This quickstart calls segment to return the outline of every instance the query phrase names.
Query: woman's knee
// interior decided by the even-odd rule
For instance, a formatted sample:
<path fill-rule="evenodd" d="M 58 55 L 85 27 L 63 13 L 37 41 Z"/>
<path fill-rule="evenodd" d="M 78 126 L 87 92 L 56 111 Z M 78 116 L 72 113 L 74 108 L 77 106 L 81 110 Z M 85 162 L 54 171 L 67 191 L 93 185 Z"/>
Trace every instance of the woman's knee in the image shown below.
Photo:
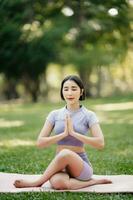
<path fill-rule="evenodd" d="M 50 180 L 50 182 L 53 188 L 58 190 L 63 189 L 69 189 L 69 180 L 65 180 L 63 177 L 56 175 L 54 175 Z"/>
<path fill-rule="evenodd" d="M 71 156 L 73 152 L 71 150 L 67 149 L 64 149 L 60 151 L 57 155 L 59 159 L 65 159 L 69 158 L 70 160 L 70 156 Z"/>

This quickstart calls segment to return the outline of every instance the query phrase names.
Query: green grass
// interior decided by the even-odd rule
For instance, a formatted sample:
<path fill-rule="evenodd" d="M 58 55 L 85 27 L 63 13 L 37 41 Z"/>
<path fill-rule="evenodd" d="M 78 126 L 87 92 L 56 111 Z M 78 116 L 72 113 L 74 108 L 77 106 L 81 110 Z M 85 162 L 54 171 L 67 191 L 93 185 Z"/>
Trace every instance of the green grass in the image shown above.
<path fill-rule="evenodd" d="M 54 145 L 48 148 L 40 150 L 36 148 L 35 141 L 47 115 L 52 110 L 60 107 L 64 104 L 36 103 L 38 104 L 20 104 L 11 103 L 7 104 L 0 104 L 0 172 L 24 173 L 37 174 L 42 173 L 54 156 L 56 146 Z M 99 151 L 86 145 L 86 150 L 93 166 L 95 174 L 133 174 L 133 155 L 132 150 L 133 142 L 132 137 L 133 133 L 133 107 L 128 107 L 128 102 L 133 102 L 133 95 L 126 96 L 107 98 L 85 100 L 84 105 L 90 109 L 95 110 L 101 121 L 101 125 L 105 138 L 106 145 L 104 149 Z M 132 194 L 101 194 L 79 193 L 63 192 L 65 193 L 31 193 L 9 194 L 0 194 L 0 200 L 13 199 L 47 199 L 51 200 L 58 199 L 58 200 L 63 199 L 77 200 L 84 199 L 96 200 L 113 199 L 119 200 L 128 199 L 126 200 L 132 199 Z M 110 102 L 109 109 L 104 109 Z M 123 103 L 127 104 L 127 108 L 123 107 Z M 17 125 L 22 122 L 22 125 Z M 96 106 L 103 106 L 101 108 Z"/>

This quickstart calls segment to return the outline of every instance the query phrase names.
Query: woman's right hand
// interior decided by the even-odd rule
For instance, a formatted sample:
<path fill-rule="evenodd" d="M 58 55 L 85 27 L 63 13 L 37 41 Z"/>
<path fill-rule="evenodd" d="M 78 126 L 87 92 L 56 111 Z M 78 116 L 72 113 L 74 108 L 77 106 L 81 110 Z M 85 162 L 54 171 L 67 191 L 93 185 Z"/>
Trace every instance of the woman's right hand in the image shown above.
<path fill-rule="evenodd" d="M 68 130 L 68 116 L 66 114 L 65 123 L 65 128 L 63 133 L 64 137 L 67 137 L 69 135 Z"/>

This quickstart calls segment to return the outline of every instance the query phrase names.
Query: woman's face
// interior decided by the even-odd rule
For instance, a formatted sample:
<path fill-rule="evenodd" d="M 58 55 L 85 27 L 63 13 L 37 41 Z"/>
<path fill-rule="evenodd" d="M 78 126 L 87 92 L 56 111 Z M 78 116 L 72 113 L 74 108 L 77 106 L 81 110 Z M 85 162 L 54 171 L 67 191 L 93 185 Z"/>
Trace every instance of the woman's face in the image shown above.
<path fill-rule="evenodd" d="M 63 86 L 62 92 L 65 100 L 67 104 L 71 104 L 71 105 L 79 102 L 79 99 L 81 95 L 81 90 L 79 86 L 73 81 L 71 80 L 69 80 L 65 82 Z"/>

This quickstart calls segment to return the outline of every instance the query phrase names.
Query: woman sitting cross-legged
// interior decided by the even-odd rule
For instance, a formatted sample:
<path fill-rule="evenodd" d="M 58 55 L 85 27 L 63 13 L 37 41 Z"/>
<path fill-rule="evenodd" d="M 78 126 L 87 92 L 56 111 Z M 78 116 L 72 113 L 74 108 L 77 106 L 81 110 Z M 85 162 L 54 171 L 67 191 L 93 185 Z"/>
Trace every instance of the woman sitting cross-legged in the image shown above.
<path fill-rule="evenodd" d="M 101 129 L 96 115 L 93 111 L 89 110 L 79 102 L 85 99 L 85 89 L 81 79 L 77 76 L 73 76 L 68 76 L 62 81 L 61 85 L 60 94 L 62 99 L 65 100 L 66 104 L 64 107 L 50 112 L 42 129 L 39 135 L 37 142 L 38 147 L 44 148 L 49 146 L 55 143 L 57 143 L 56 155 L 50 163 L 47 168 L 44 172 L 41 177 L 34 181 L 20 180 L 16 180 L 14 183 L 15 187 L 21 188 L 24 187 L 39 187 L 47 181 L 49 180 L 51 184 L 54 189 L 78 189 L 89 186 L 99 184 L 104 184 L 111 183 L 111 181 L 107 179 L 101 179 L 97 180 L 92 178 L 93 173 L 93 169 L 85 151 L 84 144 L 86 144 L 98 149 L 102 149 L 104 146 L 104 137 Z M 55 134 L 54 136 L 50 136 L 50 133 L 54 130 Z M 88 131 L 91 131 L 91 136 L 87 136 Z"/>

